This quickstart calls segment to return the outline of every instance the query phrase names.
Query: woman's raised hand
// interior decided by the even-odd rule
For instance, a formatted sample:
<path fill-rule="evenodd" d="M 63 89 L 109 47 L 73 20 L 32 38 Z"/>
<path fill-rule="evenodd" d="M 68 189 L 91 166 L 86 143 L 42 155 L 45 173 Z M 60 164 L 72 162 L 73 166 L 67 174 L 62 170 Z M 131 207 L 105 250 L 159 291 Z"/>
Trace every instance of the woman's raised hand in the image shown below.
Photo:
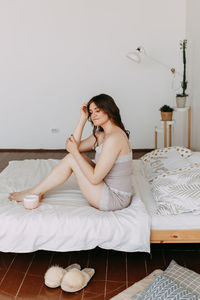
<path fill-rule="evenodd" d="M 77 149 L 78 151 L 78 145 L 73 135 L 72 135 L 66 140 L 65 149 L 70 153 L 72 153 L 76 151 Z"/>
<path fill-rule="evenodd" d="M 82 118 L 87 120 L 89 115 L 88 109 L 87 108 L 88 102 L 84 102 L 81 106 L 80 110 L 81 116 Z"/>

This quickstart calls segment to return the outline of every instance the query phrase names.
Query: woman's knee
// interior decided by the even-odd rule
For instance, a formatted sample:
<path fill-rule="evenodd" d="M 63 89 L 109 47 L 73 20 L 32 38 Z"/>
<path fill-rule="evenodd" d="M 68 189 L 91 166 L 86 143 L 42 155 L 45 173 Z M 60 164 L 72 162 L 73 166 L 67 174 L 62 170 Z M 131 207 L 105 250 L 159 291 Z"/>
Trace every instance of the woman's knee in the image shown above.
<path fill-rule="evenodd" d="M 71 166 L 75 165 L 74 164 L 75 162 L 76 164 L 76 162 L 72 154 L 70 153 L 68 154 L 64 157 L 62 161 L 66 164 L 70 165 Z"/>

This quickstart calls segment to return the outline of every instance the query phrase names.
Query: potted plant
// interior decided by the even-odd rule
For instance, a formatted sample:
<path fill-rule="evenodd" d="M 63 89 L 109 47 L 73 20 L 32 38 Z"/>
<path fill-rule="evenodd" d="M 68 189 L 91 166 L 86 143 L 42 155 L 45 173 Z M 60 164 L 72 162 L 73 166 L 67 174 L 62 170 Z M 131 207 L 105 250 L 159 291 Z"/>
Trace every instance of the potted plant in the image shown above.
<path fill-rule="evenodd" d="M 176 95 L 176 100 L 177 106 L 178 108 L 182 108 L 185 107 L 186 101 L 186 97 L 188 96 L 185 92 L 187 88 L 186 71 L 186 54 L 187 40 L 182 40 L 184 41 L 180 41 L 180 49 L 182 50 L 183 54 L 183 79 L 181 83 L 182 91 L 182 93 Z"/>
<path fill-rule="evenodd" d="M 164 105 L 160 108 L 161 116 L 162 121 L 172 121 L 172 116 L 174 109 L 171 107 L 167 105 Z"/>

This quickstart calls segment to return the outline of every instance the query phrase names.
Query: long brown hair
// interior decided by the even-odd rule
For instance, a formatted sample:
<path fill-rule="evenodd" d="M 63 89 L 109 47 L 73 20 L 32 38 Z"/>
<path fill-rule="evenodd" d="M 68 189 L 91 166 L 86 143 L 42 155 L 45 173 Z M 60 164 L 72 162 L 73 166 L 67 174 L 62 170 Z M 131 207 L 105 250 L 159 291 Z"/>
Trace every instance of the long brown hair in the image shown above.
<path fill-rule="evenodd" d="M 103 128 L 99 126 L 94 126 L 92 121 L 91 120 L 91 114 L 89 110 L 90 104 L 93 103 L 100 109 L 104 111 L 115 125 L 121 128 L 126 134 L 129 139 L 130 132 L 127 130 L 125 128 L 121 120 L 120 111 L 116 104 L 114 100 L 111 96 L 104 94 L 99 94 L 101 95 L 94 96 L 88 103 L 87 108 L 89 113 L 89 117 L 88 117 L 91 122 L 93 126 L 93 135 L 96 137 L 95 131 L 103 131 Z"/>

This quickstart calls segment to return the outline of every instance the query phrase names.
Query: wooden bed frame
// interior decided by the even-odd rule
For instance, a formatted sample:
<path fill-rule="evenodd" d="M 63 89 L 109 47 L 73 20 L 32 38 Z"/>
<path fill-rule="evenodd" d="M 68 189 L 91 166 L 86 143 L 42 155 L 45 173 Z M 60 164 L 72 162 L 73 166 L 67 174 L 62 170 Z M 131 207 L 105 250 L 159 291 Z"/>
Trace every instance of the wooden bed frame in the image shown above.
<path fill-rule="evenodd" d="M 151 234 L 150 241 L 152 243 L 200 243 L 200 229 L 184 230 L 177 230 L 173 229 L 175 230 L 151 230 Z"/>

